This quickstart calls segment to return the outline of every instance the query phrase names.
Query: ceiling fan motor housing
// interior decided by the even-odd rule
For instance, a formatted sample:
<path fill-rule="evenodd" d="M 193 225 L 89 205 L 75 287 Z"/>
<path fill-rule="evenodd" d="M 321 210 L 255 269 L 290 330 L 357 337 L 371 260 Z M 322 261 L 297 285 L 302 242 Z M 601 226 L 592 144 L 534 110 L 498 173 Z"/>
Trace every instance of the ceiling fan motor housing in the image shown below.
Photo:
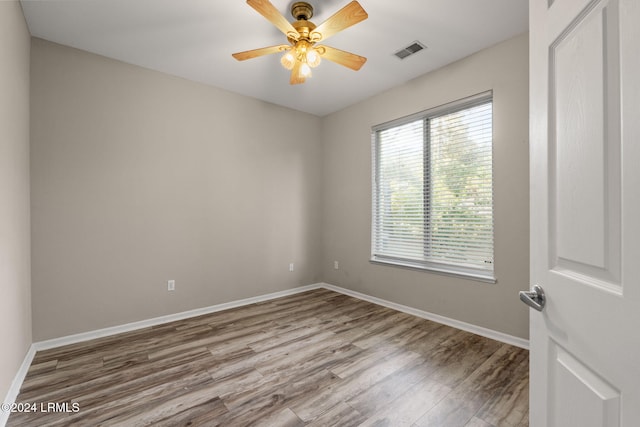
<path fill-rule="evenodd" d="M 293 44 L 299 40 L 303 40 L 314 43 L 310 38 L 311 33 L 317 26 L 310 21 L 303 20 L 299 20 L 292 23 L 293 27 L 295 28 L 298 33 L 298 40 L 290 38 L 289 37 L 289 41 Z"/>

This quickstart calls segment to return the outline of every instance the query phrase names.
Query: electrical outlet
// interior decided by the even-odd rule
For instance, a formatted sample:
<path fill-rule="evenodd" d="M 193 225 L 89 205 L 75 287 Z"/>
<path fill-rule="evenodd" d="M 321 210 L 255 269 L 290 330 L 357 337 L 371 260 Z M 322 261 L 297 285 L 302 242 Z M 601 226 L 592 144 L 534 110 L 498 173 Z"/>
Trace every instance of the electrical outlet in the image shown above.
<path fill-rule="evenodd" d="M 167 285 L 167 290 L 170 291 L 174 291 L 175 289 L 175 280 L 168 280 Z"/>
<path fill-rule="evenodd" d="M 294 271 L 294 263 L 290 263 L 289 266 L 289 271 L 292 272 Z"/>
<path fill-rule="evenodd" d="M 338 261 L 334 261 L 334 269 L 337 270 L 339 269 L 339 263 Z"/>

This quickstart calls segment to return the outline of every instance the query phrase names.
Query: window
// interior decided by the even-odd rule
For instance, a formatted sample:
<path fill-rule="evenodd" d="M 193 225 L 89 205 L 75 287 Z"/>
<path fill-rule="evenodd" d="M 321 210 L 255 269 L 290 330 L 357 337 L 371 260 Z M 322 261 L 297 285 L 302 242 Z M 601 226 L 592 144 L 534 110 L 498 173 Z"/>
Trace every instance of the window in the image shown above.
<path fill-rule="evenodd" d="M 493 282 L 493 196 L 492 173 L 492 94 L 489 92 L 388 123 L 373 127 L 373 194 L 372 261 L 407 266 L 472 277 L 481 280 Z"/>

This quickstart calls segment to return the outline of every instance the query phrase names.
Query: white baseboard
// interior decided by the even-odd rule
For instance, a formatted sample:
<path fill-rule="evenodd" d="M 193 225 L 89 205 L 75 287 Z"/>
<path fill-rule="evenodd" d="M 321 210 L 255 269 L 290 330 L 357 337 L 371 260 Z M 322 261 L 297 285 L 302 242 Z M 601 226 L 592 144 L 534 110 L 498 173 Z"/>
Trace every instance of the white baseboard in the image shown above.
<path fill-rule="evenodd" d="M 216 305 L 187 311 L 126 324 L 62 337 L 33 343 L 30 347 L 18 371 L 4 400 L 0 403 L 14 404 L 29 368 L 37 351 L 45 350 L 117 334 L 136 330 L 165 323 L 220 311 L 300 293 L 311 290 L 321 288 L 323 284 L 312 284 L 291 289 Z M 0 427 L 4 427 L 11 413 L 0 410 Z"/>
<path fill-rule="evenodd" d="M 325 283 L 321 283 L 320 286 L 327 289 L 380 305 L 429 320 L 469 332 L 498 341 L 525 349 L 529 350 L 529 340 L 507 334 L 490 329 L 471 324 L 436 314 L 371 296 L 358 292 L 332 285 Z"/>
<path fill-rule="evenodd" d="M 423 318 L 525 349 L 530 349 L 528 340 L 446 317 L 343 288 L 325 283 L 318 283 L 287 290 L 239 300 L 145 320 L 43 341 L 33 343 L 30 348 L 3 402 L 9 404 L 14 403 L 33 359 L 37 351 L 49 349 L 131 331 L 197 316 L 207 314 L 300 293 L 315 289 L 323 288 Z M 4 427 L 11 413 L 0 411 L 0 427 Z"/>
<path fill-rule="evenodd" d="M 439 315 L 371 296 L 344 288 L 325 283 L 317 283 L 268 294 L 234 301 L 140 321 L 62 337 L 34 343 L 32 347 L 37 351 L 44 350 L 127 332 L 202 315 L 292 295 L 320 288 L 324 288 L 370 302 L 450 326 L 522 348 L 529 349 L 529 344 L 528 340 Z"/>
<path fill-rule="evenodd" d="M 15 376 L 4 400 L 0 403 L 9 404 L 13 404 L 19 393 L 21 387 L 31 364 L 36 353 L 36 348 L 32 343 L 18 371 Z M 0 426 L 5 427 L 11 412 L 0 409 Z"/>
<path fill-rule="evenodd" d="M 131 331 L 197 316 L 203 315 L 260 302 L 266 301 L 303 292 L 322 287 L 322 284 L 313 284 L 277 292 L 201 308 L 145 320 L 67 336 L 33 343 L 37 351 L 44 350 L 104 337 Z"/>

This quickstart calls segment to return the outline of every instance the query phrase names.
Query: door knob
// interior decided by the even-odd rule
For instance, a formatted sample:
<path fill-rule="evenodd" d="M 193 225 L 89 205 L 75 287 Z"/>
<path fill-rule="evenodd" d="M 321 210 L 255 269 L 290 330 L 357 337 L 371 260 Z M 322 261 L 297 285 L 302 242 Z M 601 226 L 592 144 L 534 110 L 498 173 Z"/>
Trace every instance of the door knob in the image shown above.
<path fill-rule="evenodd" d="M 520 300 L 532 308 L 538 311 L 542 311 L 546 303 L 546 298 L 542 287 L 538 285 L 534 285 L 530 291 L 519 291 Z"/>

